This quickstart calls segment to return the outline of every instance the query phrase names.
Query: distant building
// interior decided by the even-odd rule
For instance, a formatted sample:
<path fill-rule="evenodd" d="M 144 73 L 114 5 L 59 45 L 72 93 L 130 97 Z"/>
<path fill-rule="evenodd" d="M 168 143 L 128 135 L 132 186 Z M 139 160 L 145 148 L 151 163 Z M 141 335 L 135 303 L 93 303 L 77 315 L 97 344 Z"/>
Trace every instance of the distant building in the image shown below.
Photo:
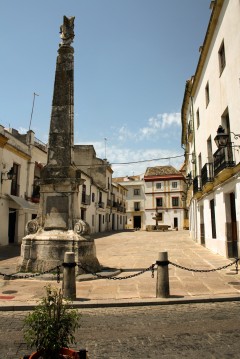
<path fill-rule="evenodd" d="M 184 200 L 183 200 L 185 192 L 185 179 L 182 173 L 171 166 L 158 166 L 156 167 L 148 167 L 144 175 L 145 189 L 145 196 L 146 198 L 145 205 L 146 225 L 167 225 L 171 228 L 183 229 L 184 225 L 185 213 Z"/>
<path fill-rule="evenodd" d="M 130 177 L 123 177 L 113 178 L 113 182 L 119 184 L 123 186 L 127 189 L 126 206 L 126 211 L 127 217 L 126 224 L 126 228 L 130 229 L 137 228 L 141 229 L 145 229 L 145 192 L 144 185 L 143 176 L 132 176 Z"/>
<path fill-rule="evenodd" d="M 107 160 L 103 160 L 96 157 L 96 153 L 94 147 L 91 145 L 74 145 L 74 159 L 75 165 L 82 171 L 82 178 L 86 180 L 80 190 L 80 195 L 81 201 L 80 205 L 81 209 L 81 215 L 82 219 L 86 220 L 90 226 L 92 234 L 93 233 L 115 230 L 120 230 L 124 229 L 126 220 L 126 206 L 125 202 L 126 196 L 126 191 L 121 185 L 112 184 L 112 175 L 113 171 Z M 83 198 L 85 199 L 85 203 L 83 202 Z"/>
<path fill-rule="evenodd" d="M 158 226 L 165 225 L 172 229 L 176 228 L 181 229 L 185 228 L 186 224 L 186 211 L 185 204 L 186 188 L 184 175 L 171 166 L 158 166 L 156 167 L 148 167 L 144 175 L 118 178 L 114 178 L 113 181 L 119 183 L 128 189 L 127 198 L 127 228 L 137 228 L 145 230 L 154 229 Z"/>

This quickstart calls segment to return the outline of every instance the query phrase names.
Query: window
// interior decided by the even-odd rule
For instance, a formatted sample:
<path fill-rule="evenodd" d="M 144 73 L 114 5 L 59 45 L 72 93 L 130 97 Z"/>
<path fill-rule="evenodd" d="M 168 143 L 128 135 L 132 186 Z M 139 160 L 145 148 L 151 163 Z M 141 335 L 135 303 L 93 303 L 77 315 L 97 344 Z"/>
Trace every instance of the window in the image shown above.
<path fill-rule="evenodd" d="M 18 164 L 14 163 L 13 164 L 13 168 L 12 166 L 11 171 L 13 174 L 11 185 L 11 195 L 19 196 L 19 186 L 18 182 L 19 178 L 20 166 Z"/>
<path fill-rule="evenodd" d="M 140 202 L 134 202 L 134 211 L 140 211 Z"/>
<path fill-rule="evenodd" d="M 219 66 L 220 76 L 223 71 L 225 67 L 226 63 L 225 55 L 225 51 L 224 42 L 222 42 L 222 43 L 219 50 L 218 54 L 219 60 Z"/>
<path fill-rule="evenodd" d="M 157 216 L 157 220 L 159 221 L 163 221 L 163 213 L 158 213 Z"/>
<path fill-rule="evenodd" d="M 176 182 L 172 182 L 172 188 L 177 188 L 178 187 L 178 183 Z"/>
<path fill-rule="evenodd" d="M 205 92 L 206 106 L 207 107 L 210 101 L 209 88 L 209 84 L 208 82 L 205 88 Z"/>
<path fill-rule="evenodd" d="M 134 195 L 140 195 L 140 189 L 134 189 Z"/>
<path fill-rule="evenodd" d="M 199 128 L 200 122 L 199 109 L 198 109 L 196 113 L 197 124 L 197 128 Z"/>
<path fill-rule="evenodd" d="M 162 207 L 163 205 L 163 199 L 161 196 L 160 198 L 156 198 L 156 206 L 158 207 Z"/>
<path fill-rule="evenodd" d="M 179 197 L 172 197 L 172 207 L 178 207 L 179 205 Z"/>
<path fill-rule="evenodd" d="M 92 193 L 92 202 L 95 202 L 95 193 Z"/>
<path fill-rule="evenodd" d="M 156 187 L 157 189 L 161 189 L 161 185 L 163 184 L 160 183 L 156 183 Z"/>

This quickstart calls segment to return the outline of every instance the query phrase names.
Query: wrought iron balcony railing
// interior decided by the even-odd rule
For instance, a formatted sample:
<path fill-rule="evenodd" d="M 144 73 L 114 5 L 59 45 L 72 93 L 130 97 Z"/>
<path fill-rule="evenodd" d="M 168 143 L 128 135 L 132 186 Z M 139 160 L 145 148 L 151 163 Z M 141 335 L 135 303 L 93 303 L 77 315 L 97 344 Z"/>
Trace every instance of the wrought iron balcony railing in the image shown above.
<path fill-rule="evenodd" d="M 206 163 L 203 167 L 201 171 L 201 175 L 202 185 L 203 187 L 206 183 L 210 182 L 213 182 L 214 178 L 214 176 L 213 163 Z"/>
<path fill-rule="evenodd" d="M 214 158 L 214 174 L 215 176 L 221 171 L 226 168 L 233 167 L 235 166 L 235 162 L 233 158 L 232 142 L 228 146 L 220 148 L 215 152 L 213 156 Z"/>
<path fill-rule="evenodd" d="M 196 176 L 193 180 L 193 192 L 194 194 L 198 192 L 201 192 L 202 190 L 202 185 L 201 176 Z"/>
<path fill-rule="evenodd" d="M 91 199 L 90 195 L 86 195 L 85 193 L 82 193 L 82 204 L 89 205 L 90 205 L 91 201 Z"/>

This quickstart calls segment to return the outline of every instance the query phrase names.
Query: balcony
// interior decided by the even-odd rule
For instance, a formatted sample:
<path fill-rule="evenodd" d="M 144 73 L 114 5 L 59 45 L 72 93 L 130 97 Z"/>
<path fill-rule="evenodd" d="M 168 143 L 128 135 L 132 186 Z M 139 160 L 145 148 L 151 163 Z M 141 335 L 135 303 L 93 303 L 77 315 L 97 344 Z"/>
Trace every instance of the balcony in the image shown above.
<path fill-rule="evenodd" d="M 103 203 L 105 202 L 98 202 L 97 205 L 98 208 L 100 208 L 104 209 L 105 204 Z"/>
<path fill-rule="evenodd" d="M 214 158 L 214 176 L 218 175 L 222 170 L 229 169 L 230 167 L 230 169 L 235 166 L 235 162 L 233 159 L 233 154 L 232 145 L 231 142 L 228 146 L 220 148 L 215 152 L 213 156 Z M 224 172 L 228 172 L 230 171 L 226 171 Z"/>
<path fill-rule="evenodd" d="M 210 191 L 213 187 L 214 175 L 213 164 L 212 162 L 210 163 L 206 163 L 203 167 L 201 171 L 202 188 L 203 187 L 204 187 L 204 191 L 206 192 Z"/>
<path fill-rule="evenodd" d="M 201 176 L 196 176 L 193 180 L 193 193 L 196 198 L 200 198 L 202 194 L 202 183 Z"/>
<path fill-rule="evenodd" d="M 85 205 L 90 205 L 91 201 L 90 195 L 86 195 L 85 193 L 82 193 L 82 196 L 81 203 Z"/>

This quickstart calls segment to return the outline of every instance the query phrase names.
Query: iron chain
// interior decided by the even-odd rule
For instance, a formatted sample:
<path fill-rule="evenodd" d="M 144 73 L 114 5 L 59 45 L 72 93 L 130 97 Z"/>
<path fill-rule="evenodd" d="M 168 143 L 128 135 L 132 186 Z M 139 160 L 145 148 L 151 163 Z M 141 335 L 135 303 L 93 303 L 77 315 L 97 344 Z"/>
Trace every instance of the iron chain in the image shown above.
<path fill-rule="evenodd" d="M 99 278 L 103 279 L 116 280 L 120 280 L 129 279 L 140 275 L 146 272 L 151 270 L 152 272 L 152 278 L 154 278 L 154 268 L 155 264 L 153 264 L 149 267 L 141 271 L 134 274 L 122 277 L 110 276 L 103 276 L 92 271 L 84 267 L 80 264 L 77 264 L 79 268 L 81 268 L 85 272 L 93 275 Z"/>
<path fill-rule="evenodd" d="M 145 269 L 133 274 L 126 276 L 121 277 L 111 276 L 103 276 L 84 267 L 79 263 L 75 264 L 80 268 L 86 273 L 91 274 L 101 279 L 117 280 L 121 280 L 128 279 L 138 276 L 150 270 L 152 278 L 154 278 L 154 273 L 155 267 L 157 263 L 153 264 Z M 0 276 L 2 276 L 6 279 L 10 280 L 19 279 L 25 279 L 37 277 L 46 274 L 50 273 L 57 276 L 57 283 L 60 283 L 60 279 L 61 271 L 60 269 L 62 265 L 59 265 L 55 267 L 40 273 L 28 274 L 24 275 L 10 274 L 0 273 Z M 205 273 L 210 272 L 214 272 L 225 269 L 231 266 L 235 265 L 236 274 L 238 274 L 238 263 L 240 259 L 236 258 L 234 261 L 226 265 L 217 268 L 211 269 L 196 269 L 190 268 L 168 261 L 168 263 L 176 267 L 187 271 L 194 272 Z M 52 273 L 52 272 L 56 270 L 56 273 Z"/>
<path fill-rule="evenodd" d="M 224 266 L 212 269 L 194 269 L 185 267 L 177 264 L 170 261 L 169 260 L 169 264 L 170 264 L 178 268 L 189 271 L 194 272 L 213 272 L 228 268 L 229 267 L 235 264 L 236 266 L 236 274 L 238 274 L 238 264 L 239 258 L 237 258 L 237 259 L 229 264 L 228 264 Z"/>
<path fill-rule="evenodd" d="M 29 274 L 23 275 L 17 275 L 17 273 L 13 274 L 5 274 L 0 272 L 0 276 L 3 276 L 5 280 L 6 279 L 12 280 L 17 279 L 25 279 L 32 278 L 40 276 L 44 274 L 47 274 L 52 272 L 56 270 L 57 270 L 57 277 L 58 275 L 58 270 L 59 272 L 59 278 L 60 276 L 60 266 L 57 266 L 55 267 L 40 273 Z"/>

